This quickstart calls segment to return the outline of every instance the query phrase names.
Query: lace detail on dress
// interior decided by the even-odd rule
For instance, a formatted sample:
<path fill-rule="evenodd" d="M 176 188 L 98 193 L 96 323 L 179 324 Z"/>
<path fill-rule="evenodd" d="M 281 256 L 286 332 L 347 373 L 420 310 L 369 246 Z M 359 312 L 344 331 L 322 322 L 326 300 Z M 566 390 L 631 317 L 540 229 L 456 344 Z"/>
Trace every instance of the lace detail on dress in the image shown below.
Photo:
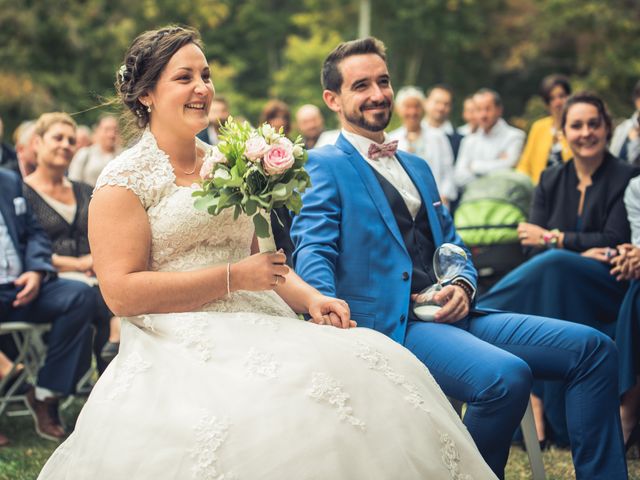
<path fill-rule="evenodd" d="M 119 186 L 131 190 L 139 199 L 145 209 L 156 203 L 162 196 L 167 189 L 175 186 L 175 176 L 170 162 L 165 153 L 160 150 L 153 135 L 147 128 L 137 143 L 131 148 L 126 150 L 106 165 L 96 183 L 94 192 L 105 186 Z"/>
<path fill-rule="evenodd" d="M 218 463 L 219 459 L 216 452 L 227 438 L 230 425 L 228 421 L 224 419 L 219 419 L 203 410 L 202 419 L 195 427 L 196 439 L 196 446 L 192 451 L 190 457 L 196 461 L 192 468 L 193 478 L 197 480 L 233 480 L 237 478 L 233 473 L 220 473 Z"/>
<path fill-rule="evenodd" d="M 350 424 L 362 430 L 366 429 L 365 423 L 353 415 L 353 409 L 347 403 L 351 396 L 343 391 L 342 384 L 325 373 L 315 372 L 312 377 L 312 385 L 307 391 L 307 395 L 316 400 L 328 402 L 331 406 L 336 407 L 341 421 L 346 421 Z"/>
<path fill-rule="evenodd" d="M 145 328 L 153 332 L 155 332 L 155 325 L 153 319 L 148 315 L 142 315 L 141 317 L 144 328 Z"/>
<path fill-rule="evenodd" d="M 145 361 L 138 352 L 132 352 L 119 363 L 114 387 L 109 392 L 107 396 L 110 401 L 125 393 L 131 386 L 136 376 L 141 373 L 147 370 L 151 367 L 150 363 Z"/>
<path fill-rule="evenodd" d="M 425 412 L 430 413 L 422 396 L 419 392 L 416 386 L 408 382 L 404 376 L 395 372 L 389 364 L 388 360 L 383 354 L 361 341 L 357 341 L 357 345 L 358 349 L 355 353 L 356 357 L 363 359 L 367 364 L 369 368 L 380 372 L 386 376 L 390 381 L 404 389 L 408 393 L 403 398 L 414 407 L 419 409 Z"/>
<path fill-rule="evenodd" d="M 176 318 L 176 326 L 173 332 L 181 345 L 185 347 L 188 351 L 193 352 L 199 357 L 201 361 L 206 362 L 210 360 L 212 356 L 212 346 L 207 335 L 205 335 L 205 331 L 207 324 L 207 320 L 203 318 L 186 318 L 183 316 L 180 318 Z"/>
<path fill-rule="evenodd" d="M 460 466 L 460 458 L 458 450 L 454 442 L 447 433 L 439 432 L 440 436 L 440 441 L 442 445 L 441 450 L 441 456 L 444 463 L 450 474 L 450 478 L 453 480 L 473 480 L 473 476 L 466 474 L 462 474 L 459 472 Z"/>
<path fill-rule="evenodd" d="M 261 376 L 271 378 L 277 377 L 280 366 L 280 363 L 274 360 L 272 354 L 259 351 L 254 348 L 251 348 L 248 353 L 244 364 L 248 375 L 251 376 Z"/>

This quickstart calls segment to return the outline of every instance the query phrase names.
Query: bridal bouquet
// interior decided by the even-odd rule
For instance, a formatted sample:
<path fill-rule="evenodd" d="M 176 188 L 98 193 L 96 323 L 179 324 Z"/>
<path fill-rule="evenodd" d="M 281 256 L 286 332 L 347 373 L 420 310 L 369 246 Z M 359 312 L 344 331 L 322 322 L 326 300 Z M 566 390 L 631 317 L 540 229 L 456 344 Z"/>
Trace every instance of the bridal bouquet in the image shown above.
<path fill-rule="evenodd" d="M 229 117 L 228 121 L 221 127 L 219 144 L 211 149 L 205 157 L 200 173 L 202 179 L 201 190 L 196 190 L 192 195 L 197 198 L 194 204 L 197 209 L 206 211 L 213 215 L 217 215 L 227 208 L 234 208 L 234 220 L 242 213 L 252 217 L 256 234 L 259 238 L 270 238 L 269 216 L 272 209 L 283 207 L 298 214 L 302 206 L 300 193 L 310 186 L 309 176 L 303 167 L 308 159 L 300 135 L 293 143 L 284 135 L 282 129 L 278 132 L 266 123 L 256 130 L 246 122 L 240 124 Z"/>

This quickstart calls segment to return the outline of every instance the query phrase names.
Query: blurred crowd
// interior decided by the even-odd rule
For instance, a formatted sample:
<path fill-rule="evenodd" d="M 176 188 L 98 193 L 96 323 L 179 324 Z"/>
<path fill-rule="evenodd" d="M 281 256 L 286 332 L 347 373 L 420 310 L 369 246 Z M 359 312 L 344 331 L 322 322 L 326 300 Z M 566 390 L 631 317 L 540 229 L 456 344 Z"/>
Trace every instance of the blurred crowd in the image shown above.
<path fill-rule="evenodd" d="M 455 127 L 451 120 L 454 92 L 443 83 L 424 90 L 416 85 L 399 88 L 394 106 L 402 125 L 386 135 L 398 142 L 399 148 L 421 157 L 431 167 L 443 203 L 449 207 L 461 237 L 471 249 L 480 274 L 481 306 L 551 317 L 591 325 L 615 339 L 620 353 L 620 397 L 624 435 L 629 448 L 638 441 L 640 348 L 640 180 L 635 178 L 640 172 L 640 81 L 631 93 L 631 116 L 615 126 L 601 97 L 589 92 L 573 93 L 568 77 L 553 74 L 541 80 L 540 93 L 549 114 L 533 123 L 528 134 L 506 122 L 500 93 L 485 87 L 463 99 L 463 125 Z M 105 114 L 91 127 L 79 125 L 67 114 L 46 112 L 39 119 L 22 122 L 8 141 L 0 124 L 0 189 L 20 188 L 27 205 L 0 205 L 0 322 L 23 321 L 53 324 L 48 340 L 49 353 L 35 385 L 23 386 L 40 435 L 57 441 L 67 435 L 58 416 L 59 399 L 74 393 L 78 381 L 94 363 L 100 375 L 118 351 L 119 323 L 103 300 L 93 270 L 88 234 L 90 192 L 105 165 L 116 157 L 123 146 L 117 117 Z M 288 135 L 301 135 L 307 150 L 334 143 L 341 131 L 327 129 L 321 110 L 315 104 L 302 105 L 294 111 L 279 99 L 265 104 L 258 122 L 266 122 Z M 532 398 L 540 445 L 568 445 L 563 390 L 552 382 L 537 382 Z M 208 127 L 197 136 L 207 144 L 218 144 L 221 126 L 234 111 L 228 100 L 219 94 L 212 102 Z M 0 380 L 20 377 L 23 366 L 14 363 L 15 348 L 6 337 L 0 337 Z M 34 269 L 18 260 L 25 254 L 42 262 Z M 288 238 L 276 239 L 288 253 L 293 248 Z M 26 276 L 31 269 L 42 273 L 37 279 Z M 0 434 L 0 447 L 9 440 Z"/>

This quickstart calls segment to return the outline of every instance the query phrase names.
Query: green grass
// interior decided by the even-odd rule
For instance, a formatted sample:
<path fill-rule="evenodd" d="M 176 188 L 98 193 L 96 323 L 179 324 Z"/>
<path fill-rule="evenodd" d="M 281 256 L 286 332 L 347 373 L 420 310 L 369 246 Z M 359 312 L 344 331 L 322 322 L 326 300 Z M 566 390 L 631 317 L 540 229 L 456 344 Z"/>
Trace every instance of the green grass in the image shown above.
<path fill-rule="evenodd" d="M 8 447 L 0 448 L 0 480 L 34 480 L 47 459 L 56 447 L 56 443 L 42 439 L 35 434 L 31 417 L 10 417 L 2 416 L 0 420 L 0 431 L 11 439 L 11 443 Z M 548 480 L 570 480 L 575 478 L 570 452 L 566 450 L 553 448 L 543 453 L 545 468 Z M 511 452 L 506 472 L 506 480 L 523 480 L 531 478 L 527 454 L 522 449 L 514 447 Z M 67 425 L 72 425 L 82 405 L 83 400 L 75 400 L 63 413 L 63 419 Z M 630 479 L 640 480 L 640 460 L 628 460 Z"/>

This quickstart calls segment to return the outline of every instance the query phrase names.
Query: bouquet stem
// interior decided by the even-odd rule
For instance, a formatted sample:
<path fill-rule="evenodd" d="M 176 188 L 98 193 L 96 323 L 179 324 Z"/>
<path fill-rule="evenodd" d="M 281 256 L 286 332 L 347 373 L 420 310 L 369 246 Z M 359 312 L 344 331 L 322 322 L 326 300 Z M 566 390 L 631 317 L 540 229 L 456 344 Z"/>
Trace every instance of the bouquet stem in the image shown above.
<path fill-rule="evenodd" d="M 276 247 L 275 240 L 271 225 L 270 216 L 267 217 L 268 228 L 268 232 L 269 232 L 267 237 L 257 237 L 259 249 L 260 253 L 271 253 L 276 251 Z"/>

